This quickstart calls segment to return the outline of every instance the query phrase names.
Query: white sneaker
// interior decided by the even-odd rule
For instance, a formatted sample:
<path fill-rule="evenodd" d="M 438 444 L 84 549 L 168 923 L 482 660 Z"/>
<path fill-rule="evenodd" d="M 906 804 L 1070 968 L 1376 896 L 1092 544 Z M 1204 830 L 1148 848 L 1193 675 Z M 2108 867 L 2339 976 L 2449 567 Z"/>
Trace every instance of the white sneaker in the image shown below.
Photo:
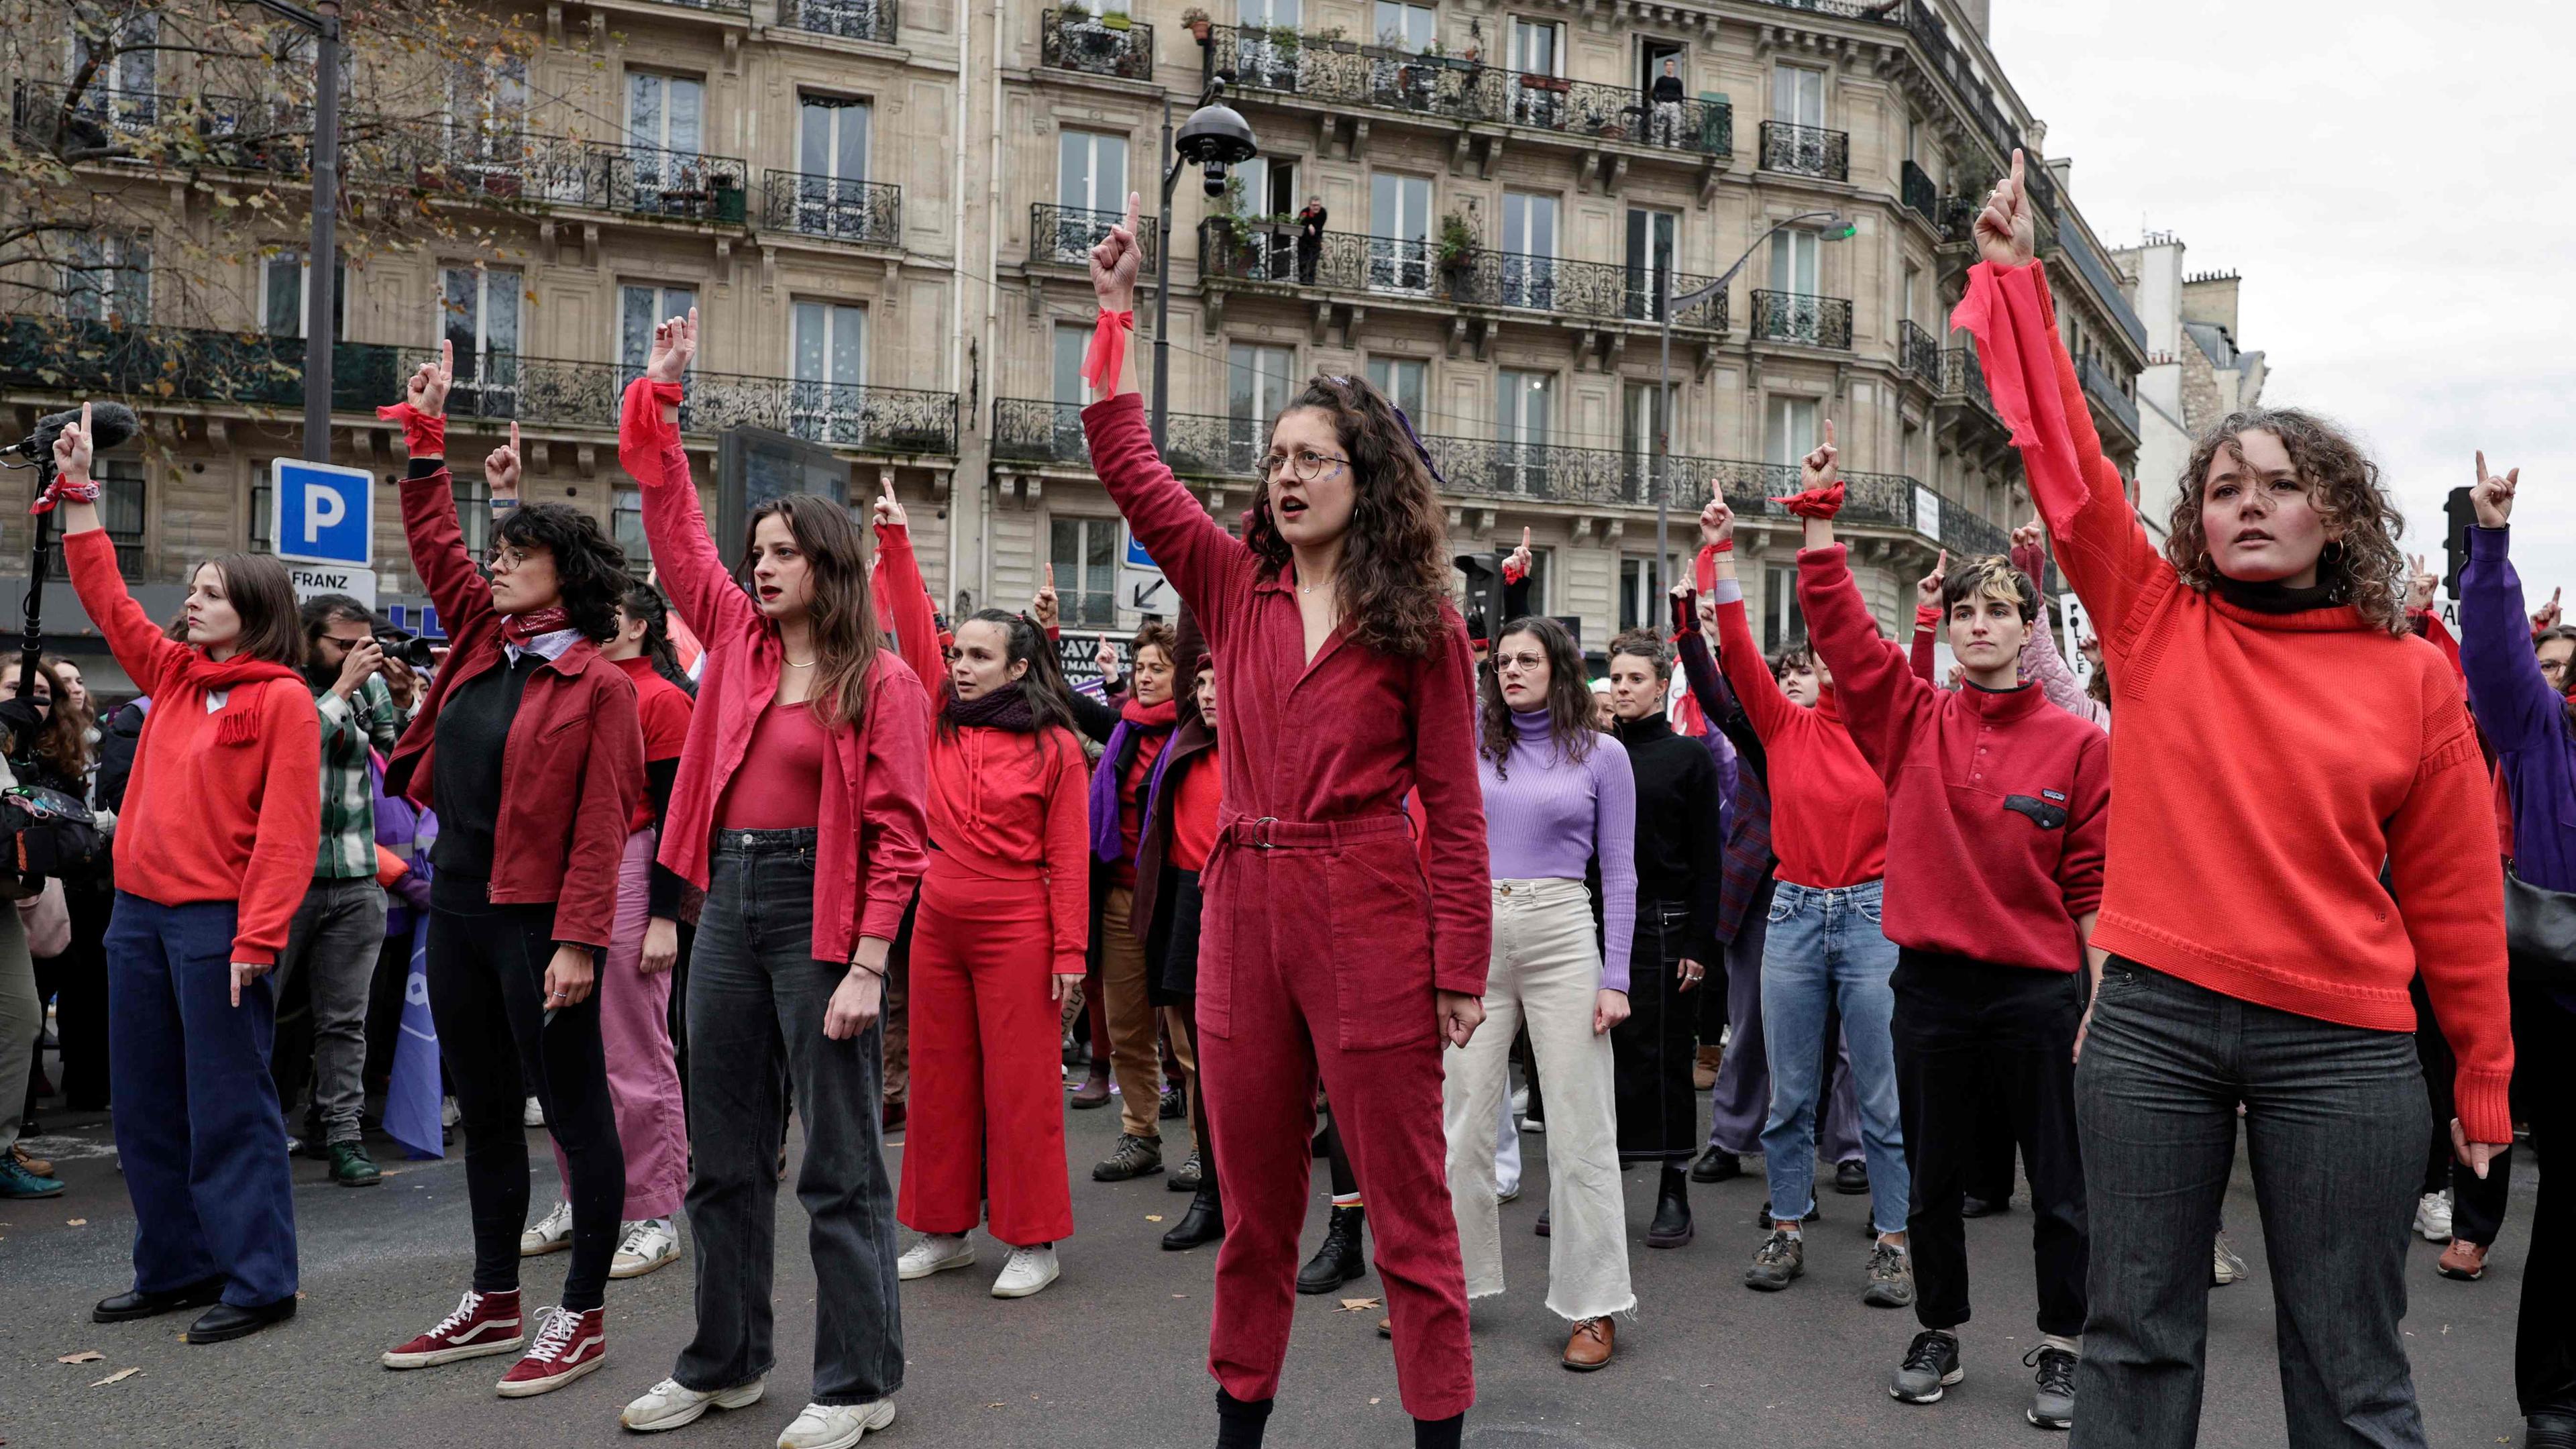
<path fill-rule="evenodd" d="M 2428 1241 L 2447 1244 L 2453 1237 L 2453 1207 L 2449 1190 L 2422 1194 L 2413 1221 L 2413 1231 Z"/>
<path fill-rule="evenodd" d="M 523 1125 L 529 1127 L 545 1126 L 545 1116 L 541 1105 L 537 1097 L 532 1095 L 525 1098 L 523 1109 Z"/>
<path fill-rule="evenodd" d="M 1524 1086 L 1512 1090 L 1509 1099 L 1511 1112 L 1516 1118 L 1526 1114 L 1529 1097 L 1529 1089 Z"/>
<path fill-rule="evenodd" d="M 667 1217 L 634 1221 L 625 1225 L 626 1231 L 612 1261 L 609 1277 L 616 1280 L 639 1277 L 677 1260 L 680 1255 L 679 1241 L 671 1221 Z"/>
<path fill-rule="evenodd" d="M 461 1111 L 453 1095 L 447 1095 L 442 1098 L 441 1115 L 442 1130 L 455 1127 L 461 1119 Z"/>
<path fill-rule="evenodd" d="M 522 1257 L 543 1255 L 568 1248 L 573 1229 L 571 1212 L 568 1201 L 559 1201 L 544 1218 L 522 1233 L 518 1249 Z"/>
<path fill-rule="evenodd" d="M 991 1290 L 991 1296 L 1002 1299 L 1022 1298 L 1034 1295 L 1054 1283 L 1060 1275 L 1060 1267 L 1052 1243 L 1032 1246 L 1015 1246 Z"/>
<path fill-rule="evenodd" d="M 776 1442 L 778 1449 L 853 1449 L 867 1431 L 885 1429 L 895 1418 L 895 1406 L 889 1398 L 865 1404 L 827 1406 L 810 1402 Z"/>
<path fill-rule="evenodd" d="M 2250 1276 L 2250 1270 L 2246 1262 L 2230 1245 L 2222 1232 L 2214 1236 L 2212 1281 L 2214 1286 L 2227 1286 Z"/>
<path fill-rule="evenodd" d="M 932 1235 L 922 1237 L 898 1259 L 898 1281 L 912 1281 L 943 1272 L 972 1266 L 976 1260 L 974 1248 L 964 1235 Z"/>
<path fill-rule="evenodd" d="M 682 1386 L 673 1379 L 664 1379 L 626 1406 L 619 1417 L 622 1427 L 636 1432 L 654 1432 L 672 1429 L 694 1422 L 710 1408 L 735 1409 L 759 1402 L 765 1390 L 765 1379 L 758 1379 L 724 1390 L 703 1393 Z"/>

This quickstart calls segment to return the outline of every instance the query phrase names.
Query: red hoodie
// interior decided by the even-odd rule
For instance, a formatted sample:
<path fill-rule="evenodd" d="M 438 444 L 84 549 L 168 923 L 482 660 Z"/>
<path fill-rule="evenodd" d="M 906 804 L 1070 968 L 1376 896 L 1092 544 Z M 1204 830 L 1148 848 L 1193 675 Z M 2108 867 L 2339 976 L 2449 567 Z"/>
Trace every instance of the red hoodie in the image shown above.
<path fill-rule="evenodd" d="M 1782 693 L 1750 629 L 1740 591 L 1719 580 L 1716 609 L 1721 645 L 1719 665 L 1765 747 L 1772 798 L 1772 846 L 1779 880 L 1818 889 L 1847 887 L 1881 879 L 1886 871 L 1888 824 L 1886 787 L 1855 746 L 1841 716 L 1835 690 L 1827 687 L 1813 710 L 1794 705 Z"/>
<path fill-rule="evenodd" d="M 1882 638 L 1848 568 L 1845 545 L 1800 551 L 1799 598 L 1814 646 L 1830 667 L 1856 746 L 1886 783 L 1889 842 L 1882 929 L 1898 945 L 1992 963 L 2072 973 L 2085 959 L 2075 919 L 2097 908 L 2101 894 L 2109 796 L 2109 737 L 2097 727 L 2055 706 L 2035 684 L 2008 691 L 1939 689 L 1916 676 L 1904 652 Z"/>

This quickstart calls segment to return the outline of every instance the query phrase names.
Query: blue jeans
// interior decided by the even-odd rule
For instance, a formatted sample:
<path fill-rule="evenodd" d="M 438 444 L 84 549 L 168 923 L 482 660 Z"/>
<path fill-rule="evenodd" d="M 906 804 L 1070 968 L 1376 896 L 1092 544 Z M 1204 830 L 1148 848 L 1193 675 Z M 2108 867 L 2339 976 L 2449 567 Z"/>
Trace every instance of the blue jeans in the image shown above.
<path fill-rule="evenodd" d="M 2336 1024 L 2239 1000 L 2117 957 L 2106 965 L 2075 1076 L 2075 1101 L 2091 1228 L 2087 1321 L 2077 1396 L 2087 1407 L 2071 1441 L 2084 1449 L 2186 1449 L 2196 1442 L 2203 1390 L 2211 1239 L 2234 1160 L 2239 1102 L 2273 1284 L 2287 1443 L 2294 1449 L 2418 1449 L 2426 1443 L 2403 1340 L 2409 1220 L 2420 1184 L 2430 1111 L 2412 1034 Z"/>
<path fill-rule="evenodd" d="M 239 1007 L 230 1004 L 230 960 L 238 907 L 228 900 L 166 907 L 120 891 L 104 944 L 108 967 L 110 1065 L 115 1134 L 128 1192 L 136 1210 L 133 1288 L 146 1293 L 167 1292 L 221 1276 L 224 1303 L 257 1308 L 291 1297 L 298 1287 L 298 1265 L 286 1138 L 270 1068 L 275 994 L 266 974 L 243 986 Z"/>
<path fill-rule="evenodd" d="M 1826 1020 L 1829 1008 L 1838 1008 L 1861 1120 L 1864 1155 L 1870 1178 L 1873 1226 L 1883 1234 L 1906 1230 L 1910 1181 L 1904 1156 L 1891 1030 L 1894 996 L 1889 982 L 1899 950 L 1884 938 L 1881 923 L 1881 881 L 1823 891 L 1779 880 L 1766 918 L 1762 973 L 1762 1030 L 1772 1081 L 1770 1114 L 1761 1136 L 1773 1215 L 1796 1222 L 1814 1207 L 1816 1132 Z"/>

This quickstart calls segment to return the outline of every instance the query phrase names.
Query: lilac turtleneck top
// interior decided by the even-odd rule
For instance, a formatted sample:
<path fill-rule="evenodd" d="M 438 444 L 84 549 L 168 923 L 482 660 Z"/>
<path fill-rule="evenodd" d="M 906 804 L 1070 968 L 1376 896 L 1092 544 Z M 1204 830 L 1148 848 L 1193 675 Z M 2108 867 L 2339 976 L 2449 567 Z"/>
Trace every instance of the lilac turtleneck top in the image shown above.
<path fill-rule="evenodd" d="M 1495 880 L 1586 879 L 1588 865 L 1597 857 L 1602 882 L 1605 947 L 1601 987 L 1622 992 L 1629 990 L 1629 959 L 1635 919 L 1635 779 L 1623 746 L 1612 736 L 1595 733 L 1591 751 L 1580 761 L 1563 760 L 1550 740 L 1548 714 L 1513 712 L 1518 736 L 1502 762 L 1479 755 L 1492 875 Z"/>

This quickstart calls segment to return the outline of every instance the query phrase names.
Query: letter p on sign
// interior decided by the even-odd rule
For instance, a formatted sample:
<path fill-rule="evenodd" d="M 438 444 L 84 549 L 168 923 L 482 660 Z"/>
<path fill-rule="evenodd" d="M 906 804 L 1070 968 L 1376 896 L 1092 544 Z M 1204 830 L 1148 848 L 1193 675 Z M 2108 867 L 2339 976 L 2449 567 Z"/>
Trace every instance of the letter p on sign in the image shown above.
<path fill-rule="evenodd" d="M 348 511 L 344 498 L 336 489 L 311 488 L 304 491 L 305 515 L 298 543 L 308 548 L 318 545 L 327 530 L 344 521 Z"/>

